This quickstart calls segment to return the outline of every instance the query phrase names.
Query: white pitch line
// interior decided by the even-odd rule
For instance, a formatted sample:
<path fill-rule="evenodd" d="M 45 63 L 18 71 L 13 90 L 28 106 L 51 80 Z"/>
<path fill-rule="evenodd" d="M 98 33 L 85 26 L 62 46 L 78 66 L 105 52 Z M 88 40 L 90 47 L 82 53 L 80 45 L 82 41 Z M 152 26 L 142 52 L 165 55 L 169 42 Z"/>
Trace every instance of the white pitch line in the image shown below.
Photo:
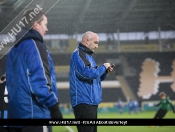
<path fill-rule="evenodd" d="M 64 126 L 68 129 L 69 132 L 74 132 L 74 130 L 68 126 Z"/>

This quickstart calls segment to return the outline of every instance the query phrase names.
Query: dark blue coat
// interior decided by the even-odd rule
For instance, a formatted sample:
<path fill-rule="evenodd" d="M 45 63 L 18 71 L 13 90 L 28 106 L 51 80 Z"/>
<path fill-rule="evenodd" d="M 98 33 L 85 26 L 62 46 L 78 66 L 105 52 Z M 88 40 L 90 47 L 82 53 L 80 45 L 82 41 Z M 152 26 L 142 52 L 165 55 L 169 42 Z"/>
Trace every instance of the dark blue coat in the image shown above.
<path fill-rule="evenodd" d="M 105 79 L 107 74 L 105 73 L 106 69 L 105 65 L 97 66 L 95 61 L 92 56 L 93 52 L 82 44 L 80 44 L 78 48 L 74 51 L 71 57 L 70 66 L 70 91 L 71 101 L 72 107 L 73 107 L 81 103 L 83 103 L 91 105 L 98 105 L 102 100 L 102 92 L 101 81 Z"/>
<path fill-rule="evenodd" d="M 58 92 L 56 86 L 56 79 L 52 60 L 50 54 L 47 49 L 43 42 L 43 38 L 36 30 L 32 29 L 28 31 L 24 29 L 16 36 L 16 43 L 9 53 L 6 65 L 6 70 L 7 86 L 9 99 L 8 106 L 8 110 L 10 118 L 50 118 L 50 111 L 47 109 L 52 106 L 58 102 Z"/>

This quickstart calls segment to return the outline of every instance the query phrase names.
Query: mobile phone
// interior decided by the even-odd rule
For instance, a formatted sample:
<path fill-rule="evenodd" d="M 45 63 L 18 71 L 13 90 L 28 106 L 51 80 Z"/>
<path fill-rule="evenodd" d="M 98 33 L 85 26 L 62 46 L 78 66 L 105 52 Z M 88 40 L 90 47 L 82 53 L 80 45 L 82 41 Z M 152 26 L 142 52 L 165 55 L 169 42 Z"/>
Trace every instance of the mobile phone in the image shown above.
<path fill-rule="evenodd" d="M 111 67 L 114 68 L 115 66 L 115 64 L 112 64 Z"/>

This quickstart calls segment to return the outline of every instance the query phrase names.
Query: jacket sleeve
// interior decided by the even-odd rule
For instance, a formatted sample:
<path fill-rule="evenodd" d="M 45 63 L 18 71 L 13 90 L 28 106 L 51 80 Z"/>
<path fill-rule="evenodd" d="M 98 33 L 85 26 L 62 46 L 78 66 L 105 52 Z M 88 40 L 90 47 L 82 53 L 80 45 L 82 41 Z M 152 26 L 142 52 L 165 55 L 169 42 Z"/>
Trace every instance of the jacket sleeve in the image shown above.
<path fill-rule="evenodd" d="M 100 77 L 105 73 L 106 69 L 107 68 L 103 65 L 97 67 L 96 65 L 96 67 L 92 67 L 90 62 L 88 62 L 90 61 L 86 59 L 86 54 L 78 54 L 78 51 L 77 54 L 74 54 L 72 60 L 73 58 L 72 62 L 73 61 L 75 67 L 74 68 L 76 76 L 81 79 L 86 80 L 92 80 Z"/>
<path fill-rule="evenodd" d="M 157 107 L 161 104 L 159 101 L 159 103 L 154 106 Z"/>
<path fill-rule="evenodd" d="M 100 80 L 101 78 L 101 81 L 105 80 L 107 76 L 107 74 L 105 72 L 102 76 L 101 74 Z"/>
<path fill-rule="evenodd" d="M 26 52 L 28 52 L 25 57 L 27 68 L 27 72 L 29 85 L 30 87 L 31 93 L 35 95 L 36 99 L 43 105 L 49 108 L 50 107 L 56 104 L 58 101 L 57 97 L 53 91 L 51 90 L 52 84 L 51 80 L 50 67 L 48 59 L 48 54 L 45 45 L 40 42 L 32 40 L 31 39 L 30 46 L 29 44 Z"/>
<path fill-rule="evenodd" d="M 47 51 L 48 53 L 48 59 L 50 64 L 50 68 L 51 80 L 52 86 L 52 90 L 55 94 L 57 97 L 58 99 L 58 92 L 56 82 L 56 76 L 54 68 L 54 65 L 52 60 L 51 55 L 49 51 Z"/>
<path fill-rule="evenodd" d="M 175 109 L 170 99 L 168 98 L 170 97 L 167 98 L 169 103 L 172 110 L 175 111 Z"/>

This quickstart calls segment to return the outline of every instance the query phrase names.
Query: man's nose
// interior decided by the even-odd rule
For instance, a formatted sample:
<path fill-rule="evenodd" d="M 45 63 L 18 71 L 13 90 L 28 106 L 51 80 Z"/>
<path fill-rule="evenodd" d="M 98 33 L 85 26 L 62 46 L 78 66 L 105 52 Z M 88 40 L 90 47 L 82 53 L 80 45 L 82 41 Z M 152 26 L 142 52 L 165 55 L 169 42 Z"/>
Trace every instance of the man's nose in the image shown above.
<path fill-rule="evenodd" d="M 46 28 L 46 32 L 48 32 L 48 28 Z"/>

